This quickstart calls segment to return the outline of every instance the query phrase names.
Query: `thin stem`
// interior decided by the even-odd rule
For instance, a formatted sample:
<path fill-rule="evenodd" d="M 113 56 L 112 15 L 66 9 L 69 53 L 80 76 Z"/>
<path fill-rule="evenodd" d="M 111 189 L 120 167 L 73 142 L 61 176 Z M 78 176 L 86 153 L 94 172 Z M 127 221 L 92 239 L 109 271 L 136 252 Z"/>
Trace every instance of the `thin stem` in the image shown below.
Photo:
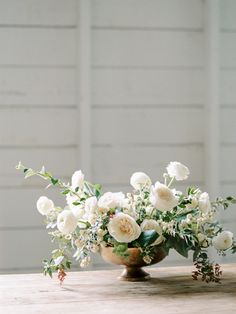
<path fill-rule="evenodd" d="M 173 182 L 175 178 L 176 177 L 172 177 L 167 187 L 170 187 Z"/>

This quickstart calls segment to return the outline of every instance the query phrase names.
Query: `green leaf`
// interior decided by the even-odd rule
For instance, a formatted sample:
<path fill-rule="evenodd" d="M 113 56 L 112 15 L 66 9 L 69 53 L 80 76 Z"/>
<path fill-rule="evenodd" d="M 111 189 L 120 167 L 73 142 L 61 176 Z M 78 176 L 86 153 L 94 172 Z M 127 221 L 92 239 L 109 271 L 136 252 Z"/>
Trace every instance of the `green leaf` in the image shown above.
<path fill-rule="evenodd" d="M 188 252 L 190 248 L 189 249 L 189 245 L 185 242 L 185 240 L 180 239 L 176 239 L 174 247 L 175 249 L 178 253 L 186 258 L 188 258 Z"/>
<path fill-rule="evenodd" d="M 141 247 L 145 247 L 150 245 L 157 239 L 159 235 L 158 234 L 155 230 L 146 230 L 148 231 L 143 231 L 140 236 L 137 240 L 139 243 Z"/>
<path fill-rule="evenodd" d="M 59 180 L 52 177 L 51 180 L 52 184 L 55 185 L 57 184 Z"/>
<path fill-rule="evenodd" d="M 195 262 L 197 260 L 198 256 L 201 251 L 201 249 L 202 248 L 199 247 L 195 248 L 193 255 L 193 261 Z"/>
<path fill-rule="evenodd" d="M 64 195 L 65 195 L 69 193 L 71 191 L 68 189 L 65 190 L 60 193 Z"/>

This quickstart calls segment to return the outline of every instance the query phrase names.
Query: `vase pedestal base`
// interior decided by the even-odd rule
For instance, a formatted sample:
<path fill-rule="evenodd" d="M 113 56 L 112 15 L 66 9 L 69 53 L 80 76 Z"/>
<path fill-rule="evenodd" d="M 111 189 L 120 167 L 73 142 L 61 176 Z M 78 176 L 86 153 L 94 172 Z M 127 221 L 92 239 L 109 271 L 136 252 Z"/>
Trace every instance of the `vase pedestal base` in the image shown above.
<path fill-rule="evenodd" d="M 121 275 L 117 278 L 120 280 L 125 281 L 134 281 L 132 282 L 139 281 L 146 281 L 150 279 L 150 275 L 146 272 L 140 267 L 129 267 L 127 266 L 123 271 Z"/>

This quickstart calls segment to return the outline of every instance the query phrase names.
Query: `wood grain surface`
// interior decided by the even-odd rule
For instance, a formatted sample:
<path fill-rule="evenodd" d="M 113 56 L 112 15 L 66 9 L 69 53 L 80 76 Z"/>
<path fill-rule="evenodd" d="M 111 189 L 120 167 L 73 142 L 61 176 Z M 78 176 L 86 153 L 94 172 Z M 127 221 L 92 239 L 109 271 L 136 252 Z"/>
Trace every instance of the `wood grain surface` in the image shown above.
<path fill-rule="evenodd" d="M 117 281 L 116 277 L 120 274 L 120 270 L 100 271 L 70 272 L 61 288 L 56 278 L 52 279 L 43 277 L 41 274 L 4 275 L 0 276 L 0 313 L 23 313 L 113 313 L 156 313 L 160 314 L 179 313 L 199 313 L 236 313 L 236 264 L 232 265 L 228 264 L 223 266 L 224 271 L 222 284 L 206 284 L 199 281 L 192 281 L 191 274 L 192 267 L 170 267 L 166 268 L 158 267 L 149 269 L 152 279 L 146 282 L 138 282 L 134 283 Z"/>

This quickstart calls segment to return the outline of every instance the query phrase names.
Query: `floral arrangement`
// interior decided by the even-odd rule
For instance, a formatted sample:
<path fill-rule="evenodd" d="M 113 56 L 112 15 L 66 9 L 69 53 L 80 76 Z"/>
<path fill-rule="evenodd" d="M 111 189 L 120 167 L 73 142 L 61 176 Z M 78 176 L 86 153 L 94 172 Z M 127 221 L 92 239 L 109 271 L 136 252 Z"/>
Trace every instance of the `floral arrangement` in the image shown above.
<path fill-rule="evenodd" d="M 193 279 L 200 277 L 207 282 L 219 282 L 222 272 L 219 265 L 210 260 L 207 249 L 212 245 L 220 255 L 225 255 L 227 251 L 236 252 L 236 243 L 233 238 L 233 233 L 224 229 L 217 219 L 217 212 L 220 208 L 227 209 L 229 205 L 236 202 L 233 197 L 219 198 L 214 202 L 210 202 L 208 193 L 202 192 L 196 187 L 188 187 L 185 193 L 178 191 L 172 187 L 174 181 L 179 181 L 187 179 L 189 175 L 189 168 L 178 162 L 170 162 L 163 176 L 164 182 L 157 182 L 153 185 L 149 176 L 142 172 L 136 172 L 131 176 L 130 183 L 134 190 L 126 195 L 121 192 L 116 193 L 108 192 L 102 194 L 100 185 L 87 182 L 81 170 L 75 172 L 72 177 L 71 183 L 66 184 L 59 179 L 53 177 L 51 173 L 47 172 L 44 167 L 38 172 L 19 163 L 16 168 L 23 171 L 26 179 L 36 175 L 50 182 L 49 186 L 58 186 L 66 197 L 67 206 L 63 208 L 54 205 L 53 201 L 44 196 L 40 197 L 37 202 L 37 209 L 45 218 L 46 227 L 53 241 L 58 243 L 58 248 L 52 252 L 52 258 L 44 261 L 44 274 L 52 275 L 54 271 L 58 271 L 58 277 L 62 283 L 66 275 L 66 270 L 70 268 L 72 257 L 83 267 L 89 266 L 91 259 L 91 253 L 99 252 L 101 246 L 112 247 L 114 253 L 125 258 L 129 254 L 127 249 L 132 247 L 139 248 L 143 259 L 147 265 L 152 261 L 154 248 L 160 246 L 167 254 L 172 248 L 187 259 L 189 251 L 193 251 L 193 261 L 196 267 L 192 274 Z"/>

